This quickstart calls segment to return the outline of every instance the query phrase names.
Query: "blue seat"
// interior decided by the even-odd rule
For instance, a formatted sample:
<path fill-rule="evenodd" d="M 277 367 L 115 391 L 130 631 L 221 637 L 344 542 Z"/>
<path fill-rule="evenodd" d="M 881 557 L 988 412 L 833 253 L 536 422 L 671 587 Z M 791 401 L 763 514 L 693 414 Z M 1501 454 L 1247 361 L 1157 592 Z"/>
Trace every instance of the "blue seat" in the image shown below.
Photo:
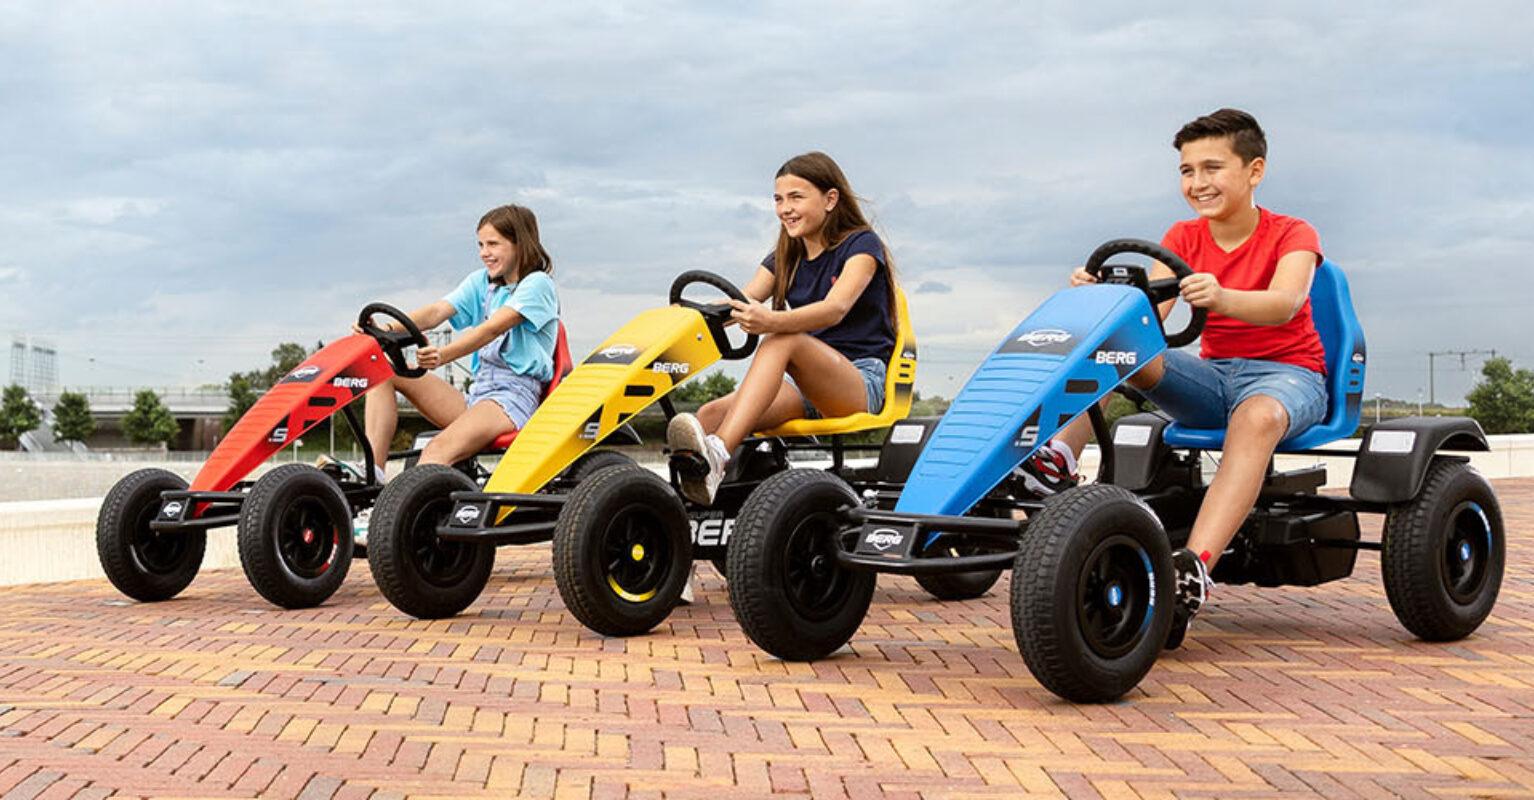
<path fill-rule="evenodd" d="M 1312 317 L 1325 351 L 1328 414 L 1322 422 L 1292 436 L 1277 445 L 1276 452 L 1289 452 L 1309 449 L 1352 435 L 1358 427 L 1361 411 L 1366 355 L 1364 336 L 1354 311 L 1346 278 L 1340 268 L 1329 261 L 1323 261 L 1316 270 L 1310 293 Z M 1191 428 L 1174 423 L 1165 428 L 1164 441 L 1171 446 L 1207 450 L 1222 450 L 1226 430 Z"/>

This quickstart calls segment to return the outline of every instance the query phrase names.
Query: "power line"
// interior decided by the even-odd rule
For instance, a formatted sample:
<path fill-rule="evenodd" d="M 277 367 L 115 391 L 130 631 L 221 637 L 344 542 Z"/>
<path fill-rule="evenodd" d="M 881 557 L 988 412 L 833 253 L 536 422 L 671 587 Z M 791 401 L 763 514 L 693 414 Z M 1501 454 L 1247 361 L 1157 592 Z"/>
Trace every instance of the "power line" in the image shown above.
<path fill-rule="evenodd" d="M 1491 358 L 1495 358 L 1497 354 L 1496 349 L 1486 350 L 1442 351 L 1432 351 L 1428 352 L 1429 371 L 1429 404 L 1436 404 L 1435 391 L 1435 358 L 1441 356 L 1459 356 L 1460 364 L 1462 370 L 1467 367 L 1466 358 L 1475 355 L 1487 355 Z"/>

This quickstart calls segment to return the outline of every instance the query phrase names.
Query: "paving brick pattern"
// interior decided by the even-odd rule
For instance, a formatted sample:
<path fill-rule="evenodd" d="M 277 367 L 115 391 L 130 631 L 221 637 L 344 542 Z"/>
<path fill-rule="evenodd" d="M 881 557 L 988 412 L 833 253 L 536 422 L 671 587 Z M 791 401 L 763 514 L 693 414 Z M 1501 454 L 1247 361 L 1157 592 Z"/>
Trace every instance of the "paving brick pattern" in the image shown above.
<path fill-rule="evenodd" d="M 323 798 L 466 797 L 644 798 L 673 797 L 962 798 L 1037 794 L 1076 797 L 1532 797 L 1534 781 L 1534 480 L 1498 483 L 1510 529 L 1509 568 L 1496 613 L 1474 638 L 1444 646 L 1416 642 L 1399 627 L 1385 602 L 1375 556 L 1364 553 L 1354 578 L 1307 591 L 1221 587 L 1184 649 L 1166 656 L 1127 701 L 1105 706 L 1069 706 L 1040 688 L 1025 670 L 1010 633 L 1006 582 L 979 601 L 940 604 L 906 579 L 885 579 L 851 651 L 814 665 L 786 664 L 760 654 L 736 628 L 719 576 L 701 566 L 699 599 L 651 636 L 622 640 L 591 635 L 563 610 L 549 573 L 547 546 L 505 549 L 485 597 L 462 618 L 436 622 L 406 620 L 381 599 L 360 561 L 342 591 L 322 609 L 288 613 L 263 605 L 236 570 L 204 574 L 179 600 L 155 605 L 127 604 L 103 581 L 0 589 L 0 796 L 11 798 L 154 796 Z"/>

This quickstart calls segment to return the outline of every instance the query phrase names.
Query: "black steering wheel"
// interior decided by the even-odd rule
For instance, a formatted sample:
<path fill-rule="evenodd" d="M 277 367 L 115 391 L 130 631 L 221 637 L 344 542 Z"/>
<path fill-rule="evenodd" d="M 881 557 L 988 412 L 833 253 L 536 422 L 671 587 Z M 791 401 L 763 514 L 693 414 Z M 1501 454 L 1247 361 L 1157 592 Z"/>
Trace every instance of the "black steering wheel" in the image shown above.
<path fill-rule="evenodd" d="M 759 338 L 758 334 L 749 334 L 740 346 L 732 346 L 725 330 L 726 324 L 730 322 L 733 309 L 728 303 L 703 304 L 684 299 L 681 294 L 690 284 L 701 283 L 716 288 L 728 297 L 737 301 L 749 303 L 749 298 L 735 285 L 717 274 L 700 270 L 690 270 L 679 275 L 672 284 L 669 296 L 669 303 L 695 310 L 702 314 L 715 343 L 724 359 L 738 360 L 748 357 L 756 348 Z"/>
<path fill-rule="evenodd" d="M 404 349 L 410 346 L 423 347 L 429 345 L 425 335 L 408 315 L 391 305 L 374 302 L 364 307 L 359 316 L 358 325 L 365 333 L 375 338 L 386 355 L 397 375 L 408 378 L 417 378 L 427 373 L 427 368 L 410 365 L 404 355 Z M 387 330 L 373 324 L 372 316 L 381 313 L 404 326 L 404 330 Z"/>
<path fill-rule="evenodd" d="M 1127 238 L 1111 240 L 1101 245 L 1092 252 L 1084 266 L 1085 271 L 1100 281 L 1133 285 L 1141 289 L 1149 297 L 1153 309 L 1161 303 L 1180 297 L 1180 281 L 1194 273 L 1184 260 L 1168 249 L 1158 244 L 1144 240 Z M 1175 277 L 1150 281 L 1145 280 L 1143 267 L 1105 264 L 1110 257 L 1125 253 L 1131 253 L 1155 259 L 1173 270 Z M 1183 329 L 1175 333 L 1168 333 L 1162 328 L 1167 347 L 1181 347 L 1197 339 L 1202 332 L 1208 315 L 1208 309 L 1194 307 L 1189 321 Z M 1105 281 L 1103 274 L 1106 269 L 1108 276 Z"/>

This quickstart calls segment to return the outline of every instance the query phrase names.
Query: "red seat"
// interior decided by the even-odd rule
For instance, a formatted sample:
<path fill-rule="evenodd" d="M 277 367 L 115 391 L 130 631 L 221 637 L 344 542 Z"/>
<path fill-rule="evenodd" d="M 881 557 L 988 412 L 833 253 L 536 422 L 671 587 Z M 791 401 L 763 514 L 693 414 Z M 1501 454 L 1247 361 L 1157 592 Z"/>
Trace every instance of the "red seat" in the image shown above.
<path fill-rule="evenodd" d="M 565 326 L 561 320 L 557 324 L 556 342 L 553 357 L 553 376 L 545 388 L 541 399 L 546 399 L 562 380 L 573 368 L 573 359 L 569 350 Z M 519 431 L 514 429 L 498 436 L 487 449 L 492 450 L 505 450 L 516 438 Z"/>

